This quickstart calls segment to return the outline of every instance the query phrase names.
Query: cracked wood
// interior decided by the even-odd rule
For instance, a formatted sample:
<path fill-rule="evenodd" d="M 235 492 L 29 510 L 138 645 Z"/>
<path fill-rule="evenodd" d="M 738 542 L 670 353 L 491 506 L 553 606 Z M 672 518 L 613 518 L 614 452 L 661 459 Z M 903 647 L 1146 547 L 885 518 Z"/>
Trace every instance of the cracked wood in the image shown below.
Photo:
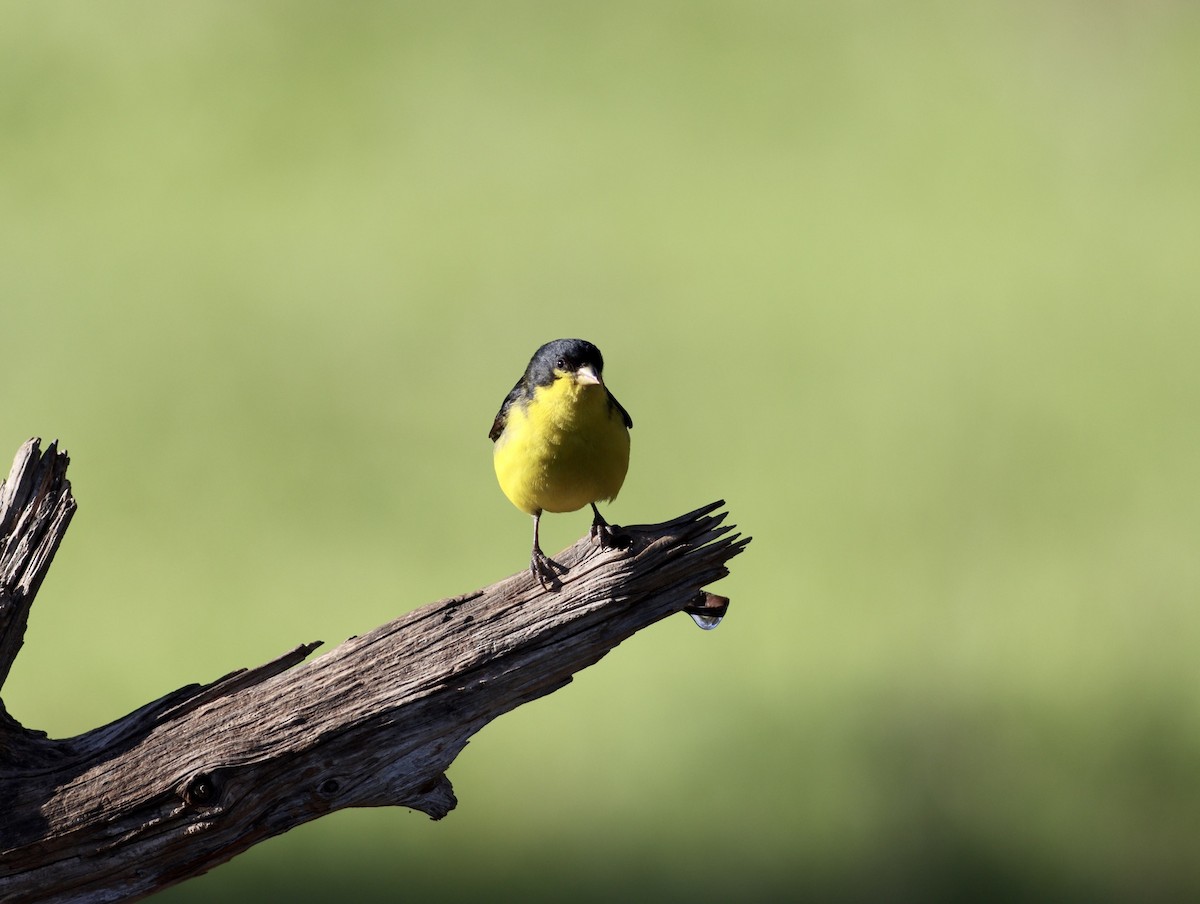
<path fill-rule="evenodd" d="M 407 806 L 441 819 L 457 802 L 445 772 L 471 736 L 495 717 L 558 689 L 633 633 L 679 611 L 723 611 L 727 602 L 702 590 L 728 573 L 725 565 L 748 544 L 724 524 L 719 501 L 662 524 L 627 527 L 630 550 L 599 550 L 586 537 L 556 557 L 570 569 L 561 586 L 548 591 L 527 570 L 473 593 L 428 604 L 305 662 L 318 643 L 302 644 L 268 664 L 170 693 L 115 722 L 71 739 L 54 740 L 19 725 L 0 710 L 0 898 L 9 901 L 116 901 L 136 899 L 210 869 L 258 842 L 340 808 L 362 806 Z M 33 439 L 22 448 L 0 495 L 0 661 L 0 680 L 20 648 L 30 605 L 74 510 L 64 455 L 53 445 L 42 455 Z"/>

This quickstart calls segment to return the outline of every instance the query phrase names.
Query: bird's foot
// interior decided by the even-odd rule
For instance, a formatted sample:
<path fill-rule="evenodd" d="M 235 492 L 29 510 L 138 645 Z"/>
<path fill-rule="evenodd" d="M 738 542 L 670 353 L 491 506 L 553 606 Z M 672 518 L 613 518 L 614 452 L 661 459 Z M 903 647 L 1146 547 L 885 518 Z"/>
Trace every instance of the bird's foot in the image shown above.
<path fill-rule="evenodd" d="M 547 589 L 554 589 L 562 585 L 557 574 L 567 572 L 567 567 L 551 559 L 539 550 L 535 549 L 531 557 L 531 563 L 530 570 L 535 579 Z"/>
<path fill-rule="evenodd" d="M 609 524 L 604 519 L 600 518 L 592 524 L 589 533 L 591 540 L 603 549 L 628 549 L 632 544 L 632 537 L 619 526 Z"/>

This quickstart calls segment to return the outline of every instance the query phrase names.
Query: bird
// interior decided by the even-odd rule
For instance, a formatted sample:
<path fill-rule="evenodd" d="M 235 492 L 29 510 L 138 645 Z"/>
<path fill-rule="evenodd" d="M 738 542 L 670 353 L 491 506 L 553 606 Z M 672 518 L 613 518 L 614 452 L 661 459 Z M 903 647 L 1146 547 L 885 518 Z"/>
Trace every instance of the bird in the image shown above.
<path fill-rule="evenodd" d="M 488 436 L 494 443 L 493 465 L 501 490 L 515 507 L 533 517 L 533 542 L 529 571 L 544 586 L 553 586 L 564 567 L 548 558 L 540 548 L 539 529 L 542 513 L 574 512 L 590 504 L 595 518 L 588 534 L 602 548 L 627 547 L 630 538 L 603 518 L 595 503 L 614 500 L 623 484 L 629 466 L 631 418 L 603 381 L 604 357 L 596 346 L 583 339 L 559 339 L 540 345 L 498 411 Z"/>

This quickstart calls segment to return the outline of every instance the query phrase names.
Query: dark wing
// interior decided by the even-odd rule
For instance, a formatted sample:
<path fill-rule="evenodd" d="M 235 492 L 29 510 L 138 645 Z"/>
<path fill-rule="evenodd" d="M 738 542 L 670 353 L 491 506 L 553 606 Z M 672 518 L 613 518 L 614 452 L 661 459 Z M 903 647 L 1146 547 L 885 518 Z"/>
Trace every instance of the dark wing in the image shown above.
<path fill-rule="evenodd" d="M 617 410 L 621 413 L 625 426 L 631 429 L 633 425 L 632 419 L 628 413 L 611 392 L 605 386 L 608 396 L 610 406 L 615 406 Z"/>
<path fill-rule="evenodd" d="M 525 381 L 524 376 L 516 384 L 504 400 L 495 418 L 489 434 L 489 439 L 494 442 L 500 437 L 506 425 L 508 413 L 513 404 L 528 394 L 525 388 Z"/>

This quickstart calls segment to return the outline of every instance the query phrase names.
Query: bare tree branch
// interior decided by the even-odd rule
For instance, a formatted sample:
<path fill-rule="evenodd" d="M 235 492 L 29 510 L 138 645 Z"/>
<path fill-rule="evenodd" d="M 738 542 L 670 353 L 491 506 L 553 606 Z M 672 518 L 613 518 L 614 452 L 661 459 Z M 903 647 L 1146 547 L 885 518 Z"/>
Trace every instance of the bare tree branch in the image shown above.
<path fill-rule="evenodd" d="M 34 438 L 23 444 L 16 456 L 9 477 L 0 486 L 0 689 L 4 683 L 23 642 L 30 607 L 76 508 L 69 483 L 65 476 L 70 458 L 57 450 L 57 442 L 52 443 L 44 455 L 39 454 L 40 439 Z"/>
<path fill-rule="evenodd" d="M 472 735 L 494 718 L 561 687 L 627 637 L 673 613 L 688 610 L 710 624 L 729 603 L 701 589 L 727 574 L 726 563 L 749 543 L 721 524 L 720 501 L 663 524 L 625 528 L 632 541 L 628 551 L 599 550 L 586 538 L 557 556 L 569 569 L 561 587 L 547 591 L 526 571 L 473 593 L 424 606 L 303 664 L 317 643 L 302 645 L 268 664 L 174 692 L 109 725 L 68 740 L 51 740 L 8 719 L 0 723 L 0 899 L 7 901 L 116 901 L 136 899 L 212 868 L 266 838 L 343 807 L 406 806 L 440 819 L 457 804 L 445 771 Z M 67 458 L 52 447 L 39 460 L 33 440 L 22 449 L 3 490 L 0 600 L 0 649 L 11 649 L 10 631 L 23 631 L 29 604 L 75 507 L 64 476 Z M 21 537 L 22 525 L 41 526 Z"/>

